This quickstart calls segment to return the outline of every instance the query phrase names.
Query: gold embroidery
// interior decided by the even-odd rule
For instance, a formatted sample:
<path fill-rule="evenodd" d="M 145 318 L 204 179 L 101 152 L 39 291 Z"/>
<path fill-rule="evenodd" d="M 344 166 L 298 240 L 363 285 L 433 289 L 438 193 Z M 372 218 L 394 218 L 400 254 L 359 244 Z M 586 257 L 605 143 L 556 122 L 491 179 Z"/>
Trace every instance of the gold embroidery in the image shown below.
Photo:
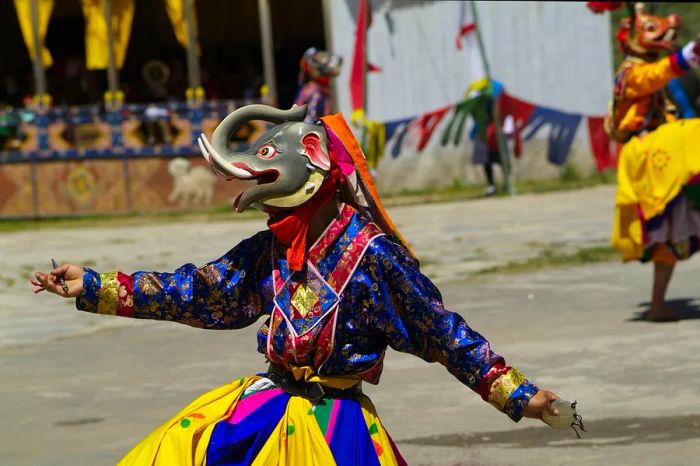
<path fill-rule="evenodd" d="M 108 273 L 104 273 L 100 274 L 101 286 L 97 293 L 98 299 L 98 307 L 97 312 L 100 314 L 116 315 L 116 312 L 118 300 L 118 287 L 117 272 L 112 272 Z"/>
<path fill-rule="evenodd" d="M 118 290 L 118 295 L 119 301 L 124 307 L 133 308 L 133 294 L 132 296 L 124 285 L 119 285 Z"/>
<path fill-rule="evenodd" d="M 305 284 L 301 284 L 295 292 L 291 300 L 292 305 L 301 313 L 302 317 L 304 317 L 312 310 L 319 299 L 315 292 Z"/>
<path fill-rule="evenodd" d="M 511 368 L 507 373 L 502 375 L 495 380 L 490 387 L 489 403 L 502 411 L 510 396 L 520 385 L 526 381 L 526 377 L 515 368 Z"/>
<path fill-rule="evenodd" d="M 137 282 L 139 289 L 146 295 L 155 295 L 161 290 L 163 286 L 156 275 L 153 273 L 145 273 L 138 276 Z M 169 282 L 169 286 L 173 287 L 177 287 L 177 283 L 174 278 Z"/>

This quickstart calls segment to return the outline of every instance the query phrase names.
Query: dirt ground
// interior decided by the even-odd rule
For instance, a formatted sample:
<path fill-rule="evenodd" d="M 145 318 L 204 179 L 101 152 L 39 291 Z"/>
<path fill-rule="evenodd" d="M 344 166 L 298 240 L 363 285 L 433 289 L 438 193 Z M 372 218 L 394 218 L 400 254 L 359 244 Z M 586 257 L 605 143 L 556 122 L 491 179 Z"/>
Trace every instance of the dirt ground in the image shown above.
<path fill-rule="evenodd" d="M 700 285 L 700 260 L 694 259 L 679 265 L 668 298 L 688 318 L 677 323 L 653 324 L 638 320 L 647 302 L 651 270 L 649 266 L 606 262 L 571 267 L 534 270 L 519 274 L 474 275 L 481 269 L 538 256 L 546 247 L 569 252 L 606 243 L 611 226 L 613 187 L 600 187 L 580 191 L 396 208 L 390 212 L 421 259 L 424 271 L 438 283 L 448 308 L 462 313 L 471 325 L 489 338 L 494 348 L 538 384 L 556 391 L 566 399 L 577 400 L 588 431 L 579 441 L 572 431 L 556 431 L 531 419 L 515 424 L 452 378 L 440 365 L 428 364 L 412 356 L 390 352 L 380 386 L 366 389 L 409 464 L 442 465 L 694 465 L 700 455 Z M 171 270 L 185 262 L 203 263 L 219 256 L 243 238 L 264 227 L 262 220 L 200 224 L 180 222 L 139 226 L 26 231 L 0 234 L 0 419 L 0 463 L 10 465 L 113 465 L 133 444 L 199 394 L 235 378 L 265 369 L 263 357 L 255 352 L 255 326 L 239 331 L 203 331 L 173 324 L 96 316 L 75 311 L 72 303 L 53 296 L 32 295 L 26 280 L 32 269 L 47 269 L 50 259 L 87 264 L 100 271 Z"/>

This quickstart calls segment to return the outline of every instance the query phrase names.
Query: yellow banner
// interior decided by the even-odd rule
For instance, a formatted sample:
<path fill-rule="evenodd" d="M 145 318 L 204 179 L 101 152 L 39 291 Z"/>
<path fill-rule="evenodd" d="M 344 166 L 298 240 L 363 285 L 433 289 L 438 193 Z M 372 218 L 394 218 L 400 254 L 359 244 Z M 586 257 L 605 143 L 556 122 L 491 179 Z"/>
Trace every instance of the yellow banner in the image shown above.
<path fill-rule="evenodd" d="M 196 38 L 197 24 L 196 9 L 194 0 L 165 0 L 166 9 L 174 30 L 177 40 L 183 47 L 187 48 L 189 44 L 189 40 L 187 24 L 185 13 L 185 4 L 191 2 L 193 29 Z M 199 55 L 199 47 L 198 44 L 196 50 Z"/>
<path fill-rule="evenodd" d="M 53 0 L 36 0 L 39 38 L 42 61 L 45 67 L 50 67 L 53 63 L 51 55 L 44 42 L 54 2 Z M 27 47 L 30 56 L 33 60 L 35 56 L 35 49 L 31 10 L 31 0 L 14 0 L 15 8 L 26 47 Z"/>
<path fill-rule="evenodd" d="M 88 69 L 107 69 L 109 64 L 107 25 L 105 18 L 104 0 L 82 0 L 82 6 L 85 19 L 85 32 L 86 64 Z M 134 11 L 134 0 L 111 0 L 111 13 L 112 39 L 116 68 L 121 69 L 124 63 L 130 35 Z"/>

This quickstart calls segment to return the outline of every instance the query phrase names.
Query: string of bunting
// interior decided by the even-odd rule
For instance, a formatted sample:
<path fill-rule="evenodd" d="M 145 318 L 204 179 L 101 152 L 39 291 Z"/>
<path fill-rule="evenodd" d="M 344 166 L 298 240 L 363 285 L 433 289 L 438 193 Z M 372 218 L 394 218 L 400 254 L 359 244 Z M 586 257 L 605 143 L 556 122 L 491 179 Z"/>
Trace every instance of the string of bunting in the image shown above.
<path fill-rule="evenodd" d="M 414 149 L 419 153 L 424 150 L 441 122 L 450 114 L 440 136 L 440 146 L 459 145 L 463 140 L 464 132 L 469 120 L 474 121 L 480 138 L 485 138 L 488 118 L 488 98 L 481 94 L 474 97 L 420 115 L 387 121 L 363 119 L 361 123 L 364 133 L 364 142 L 363 146 L 369 165 L 374 168 L 378 165 L 389 145 L 392 159 L 400 156 L 408 139 L 415 143 Z M 582 121 L 586 121 L 588 129 L 588 136 L 598 172 L 616 168 L 616 150 L 604 131 L 604 117 L 569 113 L 532 103 L 502 92 L 498 98 L 497 103 L 501 117 L 512 116 L 514 123 L 514 134 L 515 154 L 519 157 L 521 141 L 529 141 L 542 131 L 548 130 L 547 141 L 547 158 L 553 164 L 561 166 L 566 163 L 575 135 Z"/>

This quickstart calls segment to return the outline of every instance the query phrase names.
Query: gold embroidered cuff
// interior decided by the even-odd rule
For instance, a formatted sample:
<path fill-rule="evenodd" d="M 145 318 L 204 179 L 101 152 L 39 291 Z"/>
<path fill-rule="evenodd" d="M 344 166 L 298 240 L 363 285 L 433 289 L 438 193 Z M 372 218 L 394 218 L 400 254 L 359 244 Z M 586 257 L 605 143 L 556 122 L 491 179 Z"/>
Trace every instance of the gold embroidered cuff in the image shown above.
<path fill-rule="evenodd" d="M 118 299 L 118 287 L 117 272 L 111 272 L 109 273 L 101 273 L 100 278 L 101 284 L 100 288 L 97 292 L 98 302 L 97 313 L 102 314 L 116 315 Z"/>
<path fill-rule="evenodd" d="M 511 368 L 507 373 L 500 376 L 491 384 L 488 402 L 498 409 L 502 411 L 512 393 L 523 383 L 527 380 L 525 376 L 515 368 Z"/>

